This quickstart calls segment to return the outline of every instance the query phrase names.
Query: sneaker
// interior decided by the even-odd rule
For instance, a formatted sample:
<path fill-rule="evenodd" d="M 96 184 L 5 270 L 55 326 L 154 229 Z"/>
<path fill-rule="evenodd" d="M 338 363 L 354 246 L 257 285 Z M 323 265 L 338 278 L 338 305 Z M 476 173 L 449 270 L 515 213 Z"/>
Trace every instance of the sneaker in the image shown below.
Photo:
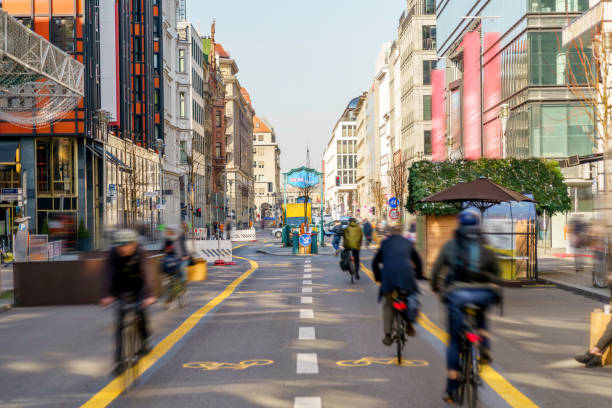
<path fill-rule="evenodd" d="M 388 334 L 387 333 L 382 341 L 383 344 L 387 346 L 390 346 L 393 342 L 391 335 Z"/>
<path fill-rule="evenodd" d="M 582 355 L 578 355 L 573 358 L 578 362 L 582 364 L 585 364 L 591 360 L 594 356 L 593 354 L 587 351 L 586 353 Z"/>
<path fill-rule="evenodd" d="M 480 361 L 479 359 L 480 364 L 490 364 L 492 361 L 491 355 L 489 350 L 487 347 L 481 346 L 480 351 Z"/>
<path fill-rule="evenodd" d="M 590 360 L 586 362 L 585 367 L 588 368 L 597 368 L 602 366 L 602 356 L 600 355 L 593 355 L 593 356 Z"/>
<path fill-rule="evenodd" d="M 445 391 L 442 398 L 444 402 L 448 403 L 453 404 L 459 400 L 458 395 L 458 391 L 456 390 L 445 390 Z"/>
<path fill-rule="evenodd" d="M 415 336 L 416 332 L 413 325 L 411 323 L 407 323 L 406 328 L 406 334 L 411 337 Z"/>

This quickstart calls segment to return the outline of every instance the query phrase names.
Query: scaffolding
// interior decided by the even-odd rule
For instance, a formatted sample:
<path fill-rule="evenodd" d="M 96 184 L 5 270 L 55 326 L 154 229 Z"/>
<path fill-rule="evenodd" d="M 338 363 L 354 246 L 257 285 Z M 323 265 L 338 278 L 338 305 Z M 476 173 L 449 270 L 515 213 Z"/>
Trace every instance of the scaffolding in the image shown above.
<path fill-rule="evenodd" d="M 84 94 L 84 66 L 80 62 L 22 24 L 0 8 L 0 120 L 27 127 L 48 124 L 62 118 L 76 108 Z"/>

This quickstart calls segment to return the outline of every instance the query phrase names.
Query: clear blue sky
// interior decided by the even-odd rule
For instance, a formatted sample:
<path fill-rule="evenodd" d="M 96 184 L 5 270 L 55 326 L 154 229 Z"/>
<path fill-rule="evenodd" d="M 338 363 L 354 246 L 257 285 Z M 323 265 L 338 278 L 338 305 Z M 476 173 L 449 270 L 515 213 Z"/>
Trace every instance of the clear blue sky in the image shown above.
<path fill-rule="evenodd" d="M 216 41 L 221 43 L 236 61 L 240 70 L 238 77 L 242 85 L 249 91 L 257 115 L 267 118 L 275 129 L 281 150 L 281 167 L 283 171 L 305 164 L 306 146 L 310 146 L 312 166 L 320 169 L 323 152 L 336 122 L 350 100 L 370 87 L 373 78 L 375 61 L 384 41 L 396 39 L 399 18 L 406 5 L 406 0 L 311 0 L 306 2 L 295 0 L 219 0 L 215 1 L 187 0 L 187 19 L 200 29 L 200 35 L 209 35 L 212 18 L 216 19 Z"/>

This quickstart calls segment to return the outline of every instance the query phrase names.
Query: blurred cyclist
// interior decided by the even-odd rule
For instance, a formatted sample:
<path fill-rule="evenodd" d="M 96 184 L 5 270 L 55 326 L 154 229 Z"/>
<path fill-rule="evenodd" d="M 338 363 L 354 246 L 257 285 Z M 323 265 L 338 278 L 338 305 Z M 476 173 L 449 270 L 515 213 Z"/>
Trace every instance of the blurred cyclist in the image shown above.
<path fill-rule="evenodd" d="M 392 292 L 396 289 L 400 289 L 406 292 L 409 298 L 413 296 L 414 301 L 410 303 L 416 308 L 416 295 L 420 292 L 415 279 L 423 279 L 421 258 L 411 242 L 401 235 L 402 231 L 401 225 L 395 225 L 390 228 L 390 236 L 382 241 L 381 245 L 374 258 L 372 265 L 376 281 L 381 283 L 379 291 L 379 301 L 384 295 L 385 301 L 383 308 L 383 322 L 385 338 L 381 341 L 388 346 L 392 344 L 392 339 L 391 335 L 393 315 L 393 299 Z M 407 323 L 406 333 L 410 336 L 414 336 L 415 332 L 411 322 Z M 382 271 L 379 264 L 383 264 Z"/>
<path fill-rule="evenodd" d="M 373 230 L 372 226 L 368 220 L 369 219 L 365 219 L 362 225 L 363 229 L 363 232 L 366 239 L 366 247 L 369 247 L 372 243 L 373 235 Z"/>
<path fill-rule="evenodd" d="M 346 251 L 351 251 L 354 259 L 355 271 L 355 279 L 359 280 L 360 252 L 363 236 L 362 230 L 355 218 L 350 218 L 348 227 L 344 228 L 343 238 L 344 236 L 343 245 Z"/>
<path fill-rule="evenodd" d="M 149 268 L 147 268 L 145 256 L 138 243 L 139 236 L 136 231 L 126 229 L 117 231 L 114 238 L 115 245 L 111 250 L 104 270 L 106 274 L 105 279 L 104 295 L 100 302 L 105 307 L 117 300 L 121 306 L 134 303 L 138 304 L 137 312 L 139 324 L 139 330 L 142 340 L 142 348 L 139 353 L 144 356 L 149 350 L 149 333 L 147 329 L 147 317 L 144 309 L 156 301 L 152 293 L 152 281 Z M 122 346 L 122 333 L 125 311 L 123 307 L 119 307 L 117 316 L 116 333 L 115 365 L 114 374 L 120 373 L 122 369 L 120 366 Z"/>
<path fill-rule="evenodd" d="M 488 364 L 491 360 L 489 349 L 489 340 L 486 328 L 485 312 L 488 306 L 499 301 L 497 281 L 500 274 L 499 266 L 495 254 L 484 246 L 484 241 L 480 229 L 480 216 L 475 210 L 464 210 L 459 215 L 459 225 L 454 238 L 448 241 L 441 250 L 433 266 L 431 283 L 433 291 L 441 293 L 442 302 L 447 304 L 448 312 L 449 345 L 447 351 L 447 365 L 448 373 L 447 386 L 443 396 L 444 401 L 451 403 L 457 401 L 458 377 L 460 369 L 459 344 L 463 329 L 464 315 L 463 306 L 470 304 L 476 305 L 481 309 L 476 318 L 482 339 L 481 344 L 481 364 Z M 444 268 L 447 272 L 446 276 L 441 276 Z"/>
<path fill-rule="evenodd" d="M 333 223 L 335 224 L 333 229 L 332 230 L 333 233 L 332 246 L 335 250 L 335 255 L 337 256 L 338 255 L 340 251 L 339 247 L 344 233 L 344 229 L 340 221 L 338 220 L 337 220 Z"/>

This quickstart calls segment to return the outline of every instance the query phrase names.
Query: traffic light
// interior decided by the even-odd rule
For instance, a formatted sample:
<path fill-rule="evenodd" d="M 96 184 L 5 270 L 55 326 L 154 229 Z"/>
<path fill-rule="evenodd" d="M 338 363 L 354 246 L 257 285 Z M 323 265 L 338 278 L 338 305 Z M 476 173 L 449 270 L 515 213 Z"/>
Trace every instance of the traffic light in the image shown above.
<path fill-rule="evenodd" d="M 196 208 L 194 214 L 197 217 L 201 217 L 202 215 L 202 213 L 201 208 Z"/>
<path fill-rule="evenodd" d="M 376 214 L 375 209 L 375 207 L 371 207 L 371 211 L 374 216 Z"/>
<path fill-rule="evenodd" d="M 340 186 L 340 176 L 336 176 L 336 186 Z"/>

